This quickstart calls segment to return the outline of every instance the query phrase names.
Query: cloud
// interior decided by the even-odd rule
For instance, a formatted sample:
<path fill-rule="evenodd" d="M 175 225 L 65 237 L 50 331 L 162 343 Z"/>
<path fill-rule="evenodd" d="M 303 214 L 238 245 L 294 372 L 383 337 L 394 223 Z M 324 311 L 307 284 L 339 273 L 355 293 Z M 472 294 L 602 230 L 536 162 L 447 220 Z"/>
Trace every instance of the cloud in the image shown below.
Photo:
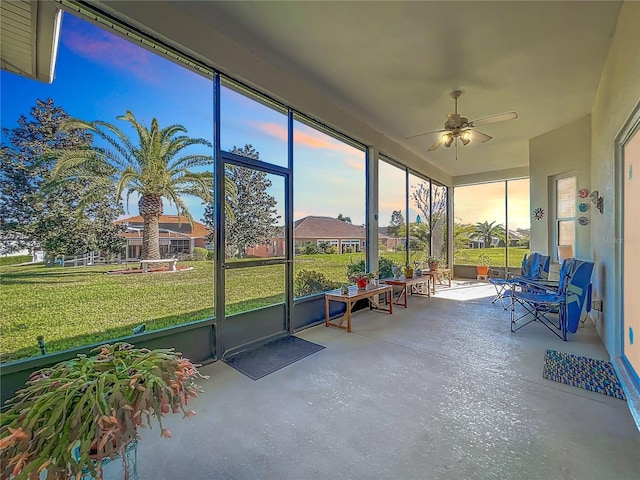
<path fill-rule="evenodd" d="M 316 149 L 325 149 L 347 153 L 350 155 L 363 155 L 363 153 L 351 146 L 320 132 L 318 132 L 308 127 L 297 124 L 294 130 L 294 145 Z M 267 122 L 252 122 L 257 129 L 280 140 L 287 141 L 288 130 L 285 126 Z"/>
<path fill-rule="evenodd" d="M 97 27 L 84 28 L 80 22 L 70 22 L 70 28 L 64 30 L 62 37 L 62 42 L 69 50 L 82 57 L 97 64 L 107 67 L 125 71 L 144 81 L 148 82 L 157 80 L 157 73 L 152 66 L 152 62 L 156 57 L 145 49 Z"/>
<path fill-rule="evenodd" d="M 365 164 L 364 159 L 360 160 L 360 161 L 352 159 L 346 159 L 345 161 L 345 165 L 350 168 L 355 169 L 353 170 L 364 171 L 365 169 Z"/>

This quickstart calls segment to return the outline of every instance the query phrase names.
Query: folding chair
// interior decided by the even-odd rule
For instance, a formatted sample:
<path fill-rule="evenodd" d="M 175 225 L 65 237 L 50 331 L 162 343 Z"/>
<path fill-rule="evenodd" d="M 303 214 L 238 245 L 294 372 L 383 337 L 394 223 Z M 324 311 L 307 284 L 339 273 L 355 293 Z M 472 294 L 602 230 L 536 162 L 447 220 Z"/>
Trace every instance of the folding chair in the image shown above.
<path fill-rule="evenodd" d="M 520 275 L 515 276 L 507 270 L 491 269 L 489 281 L 496 288 L 496 295 L 492 302 L 500 301 L 504 310 L 509 309 L 509 304 L 505 303 L 505 299 L 510 295 L 507 293 L 523 280 L 525 282 L 542 278 L 548 278 L 548 274 L 550 262 L 550 257 L 534 252 L 529 255 L 525 255 L 522 262 Z"/>
<path fill-rule="evenodd" d="M 588 312 L 590 311 L 591 287 L 591 276 L 593 271 L 594 263 L 589 261 L 583 261 L 571 258 L 564 260 L 561 268 L 558 289 L 552 292 L 544 283 L 534 282 L 522 283 L 522 289 L 512 288 L 509 293 L 511 300 L 511 331 L 516 332 L 521 328 L 535 321 L 539 321 L 560 338 L 567 342 L 567 333 L 575 333 L 579 325 L 582 312 L 586 303 Z M 523 314 L 516 318 L 516 309 L 518 305 L 524 310 Z"/>

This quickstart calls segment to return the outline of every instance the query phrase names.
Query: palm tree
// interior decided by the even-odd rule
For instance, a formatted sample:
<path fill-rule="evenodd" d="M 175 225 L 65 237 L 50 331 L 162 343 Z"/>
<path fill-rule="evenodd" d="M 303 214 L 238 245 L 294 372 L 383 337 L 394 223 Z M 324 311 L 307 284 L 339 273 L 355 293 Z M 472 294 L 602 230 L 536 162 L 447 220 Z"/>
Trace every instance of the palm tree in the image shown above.
<path fill-rule="evenodd" d="M 484 247 L 486 248 L 490 247 L 493 238 L 503 238 L 505 234 L 505 230 L 503 225 L 499 224 L 495 225 L 496 221 L 492 221 L 490 224 L 487 220 L 483 222 L 476 222 L 474 233 L 481 237 L 483 239 Z"/>
<path fill-rule="evenodd" d="M 213 201 L 213 167 L 202 171 L 192 171 L 199 168 L 213 165 L 213 156 L 200 154 L 183 154 L 186 147 L 197 145 L 212 147 L 211 143 L 204 139 L 187 137 L 185 127 L 176 124 L 160 129 L 157 119 L 153 118 L 150 129 L 139 123 L 131 112 L 127 111 L 125 115 L 116 118 L 129 122 L 138 134 L 138 144 L 134 143 L 124 132 L 115 126 L 101 121 L 87 122 L 76 119 L 68 120 L 62 125 L 63 129 L 86 129 L 103 139 L 108 147 L 92 146 L 61 152 L 54 152 L 58 159 L 52 171 L 53 183 L 59 183 L 72 178 L 90 178 L 98 185 L 115 185 L 118 201 L 126 191 L 127 201 L 132 192 L 139 195 L 138 208 L 144 222 L 142 253 L 142 259 L 159 259 L 159 219 L 163 212 L 163 197 L 176 206 L 178 215 L 186 217 L 191 223 L 193 218 L 182 196 L 189 195 L 198 197 L 207 202 Z"/>

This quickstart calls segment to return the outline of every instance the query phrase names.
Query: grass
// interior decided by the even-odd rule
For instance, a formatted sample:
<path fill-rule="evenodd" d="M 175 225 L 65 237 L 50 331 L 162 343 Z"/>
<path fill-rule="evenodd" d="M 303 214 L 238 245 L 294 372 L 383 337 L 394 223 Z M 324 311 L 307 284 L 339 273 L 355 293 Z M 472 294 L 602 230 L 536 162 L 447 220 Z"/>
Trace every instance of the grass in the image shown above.
<path fill-rule="evenodd" d="M 212 261 L 179 262 L 194 268 L 188 271 L 142 275 L 104 275 L 115 266 L 65 267 L 46 268 L 42 264 L 19 266 L 0 265 L 2 285 L 0 292 L 1 335 L 0 360 L 4 362 L 39 355 L 36 338 L 42 334 L 45 338 L 48 353 L 78 346 L 105 341 L 130 334 L 135 326 L 145 323 L 148 331 L 214 317 L 214 270 Z M 284 301 L 284 265 L 269 265 L 252 268 L 227 270 L 225 300 L 228 315 Z M 363 253 L 337 255 L 299 255 L 293 267 L 296 273 L 303 269 L 320 271 L 329 279 L 336 282 L 344 282 L 347 265 L 365 258 Z M 486 252 L 493 258 L 492 265 L 499 265 L 503 249 L 475 249 L 459 252 L 473 264 L 479 253 Z M 380 256 L 390 258 L 399 264 L 404 264 L 405 252 L 381 252 Z M 509 249 L 518 266 L 525 250 Z"/>
<path fill-rule="evenodd" d="M 24 263 L 32 261 L 32 255 L 16 255 L 14 256 L 0 257 L 0 266 L 4 266 L 13 265 Z"/>

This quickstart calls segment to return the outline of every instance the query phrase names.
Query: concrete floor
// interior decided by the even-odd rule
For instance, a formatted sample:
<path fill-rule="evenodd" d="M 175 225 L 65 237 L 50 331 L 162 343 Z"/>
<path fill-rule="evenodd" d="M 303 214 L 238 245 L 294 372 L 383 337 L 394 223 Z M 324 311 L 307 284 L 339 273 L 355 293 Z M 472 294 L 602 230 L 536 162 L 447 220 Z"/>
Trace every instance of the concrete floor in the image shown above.
<path fill-rule="evenodd" d="M 364 310 L 355 314 L 352 333 L 318 325 L 297 334 L 327 348 L 255 382 L 220 361 L 200 369 L 212 378 L 202 383 L 205 392 L 192 404 L 198 415 L 183 421 L 179 415 L 168 417 L 165 426 L 171 429 L 173 439 L 160 439 L 158 428 L 143 431 L 138 450 L 138 479 L 408 479 L 640 479 L 640 436 L 625 401 L 542 379 L 543 357 L 547 348 L 604 359 L 609 359 L 590 321 L 565 343 L 539 324 L 533 324 L 514 334 L 510 333 L 508 312 L 490 302 L 494 292 L 489 284 L 461 287 L 459 282 L 451 289 L 440 287 L 435 298 L 412 297 L 406 310 L 398 306 L 392 316 Z"/>

